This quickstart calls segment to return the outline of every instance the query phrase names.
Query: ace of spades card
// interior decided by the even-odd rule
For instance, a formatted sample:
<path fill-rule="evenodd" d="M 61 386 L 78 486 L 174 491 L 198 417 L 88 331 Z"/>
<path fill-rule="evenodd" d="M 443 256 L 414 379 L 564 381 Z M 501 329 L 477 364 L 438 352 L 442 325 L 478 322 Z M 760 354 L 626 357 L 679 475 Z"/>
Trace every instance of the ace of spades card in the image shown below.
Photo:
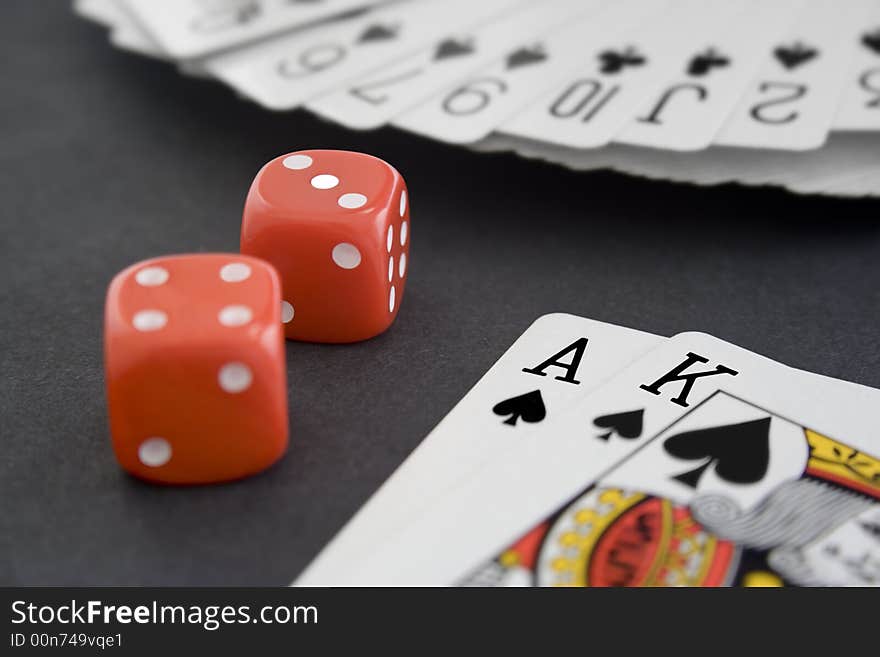
<path fill-rule="evenodd" d="M 528 428 L 548 422 L 573 397 L 583 396 L 617 371 L 664 341 L 662 337 L 572 315 L 559 313 L 542 316 L 535 321 L 452 410 L 330 543 L 297 580 L 296 585 L 338 585 L 347 583 L 349 573 L 360 561 L 365 546 L 379 544 L 422 508 L 435 502 L 486 463 L 515 445 Z"/>
<path fill-rule="evenodd" d="M 833 578 L 827 573 L 844 567 L 831 565 L 815 556 L 829 550 L 817 546 L 822 537 L 808 532 L 809 527 L 824 526 L 842 536 L 875 527 L 873 507 L 862 503 L 877 498 L 880 476 L 875 456 L 880 453 L 880 438 L 876 435 L 880 391 L 790 368 L 705 334 L 681 333 L 628 367 L 587 398 L 573 399 L 566 409 L 522 436 L 516 446 L 480 471 L 480 475 L 421 513 L 421 518 L 387 539 L 363 562 L 348 584 L 451 585 L 461 583 L 583 583 L 584 572 L 574 566 L 571 582 L 538 577 L 542 563 L 552 570 L 567 563 L 540 550 L 554 539 L 549 533 L 558 523 L 561 508 L 585 522 L 575 532 L 560 529 L 563 549 L 574 559 L 578 532 L 588 532 L 596 528 L 587 521 L 592 503 L 603 513 L 616 505 L 620 496 L 635 504 L 634 494 L 659 500 L 661 516 L 629 516 L 627 532 L 634 531 L 645 540 L 646 555 L 660 546 L 646 540 L 656 537 L 657 517 L 678 518 L 692 511 L 703 520 L 722 499 L 732 510 L 726 513 L 740 523 L 722 530 L 717 522 L 693 540 L 724 539 L 729 558 L 710 579 L 695 577 L 685 583 L 757 583 L 763 575 L 746 579 L 749 559 L 764 564 L 754 572 L 767 574 L 762 581 L 804 583 L 809 581 L 850 581 Z M 752 520 L 766 505 L 779 503 L 783 511 L 793 498 L 822 496 L 813 489 L 836 485 L 844 492 L 819 501 L 818 513 L 803 518 L 804 534 L 796 545 L 772 533 L 775 521 L 765 523 L 763 530 Z M 848 562 L 864 558 L 863 573 L 851 581 L 868 581 L 877 552 L 866 549 L 871 545 L 869 530 L 862 541 L 844 543 L 840 538 L 832 545 Z M 634 571 L 644 567 L 648 557 L 629 557 L 629 580 L 605 570 L 605 583 L 661 582 Z M 779 565 L 779 559 L 808 561 L 799 575 Z M 572 506 L 572 500 L 585 499 L 585 513 L 579 516 Z M 754 529 L 756 536 L 739 540 L 734 530 Z M 621 553 L 605 554 L 604 560 L 622 561 Z"/>

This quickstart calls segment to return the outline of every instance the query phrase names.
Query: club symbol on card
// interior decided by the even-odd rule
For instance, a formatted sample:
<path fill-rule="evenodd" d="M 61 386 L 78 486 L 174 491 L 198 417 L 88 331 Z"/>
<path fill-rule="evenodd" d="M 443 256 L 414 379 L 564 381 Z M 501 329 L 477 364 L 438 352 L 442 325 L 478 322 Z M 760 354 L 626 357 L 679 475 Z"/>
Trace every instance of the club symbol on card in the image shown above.
<path fill-rule="evenodd" d="M 373 24 L 366 28 L 362 34 L 357 39 L 357 43 L 365 43 L 392 40 L 397 37 L 400 26 L 396 25 Z"/>
<path fill-rule="evenodd" d="M 862 38 L 862 44 L 876 54 L 880 55 L 880 27 L 871 32 L 864 34 Z"/>
<path fill-rule="evenodd" d="M 593 424 L 598 428 L 606 431 L 596 437 L 608 443 L 611 437 L 615 435 L 627 440 L 631 440 L 639 438 L 642 434 L 644 409 L 637 410 L 601 416 L 594 419 Z"/>
<path fill-rule="evenodd" d="M 600 72 L 607 74 L 615 74 L 623 70 L 629 66 L 640 66 L 646 63 L 646 59 L 633 47 L 630 46 L 621 51 L 608 50 L 601 52 L 598 56 L 600 63 Z"/>
<path fill-rule="evenodd" d="M 260 15 L 261 11 L 259 3 L 255 1 L 249 1 L 226 7 L 212 10 L 194 19 L 190 25 L 192 31 L 202 33 L 215 33 L 226 29 L 238 27 L 249 23 Z"/>
<path fill-rule="evenodd" d="M 730 59 L 719 53 L 714 47 L 710 47 L 694 56 L 690 61 L 686 72 L 690 75 L 699 77 L 704 76 L 711 72 L 714 68 L 730 66 Z"/>
<path fill-rule="evenodd" d="M 546 416 L 546 410 L 540 390 L 535 390 L 524 394 L 510 398 L 496 404 L 492 409 L 495 414 L 501 416 L 510 416 L 502 422 L 512 426 L 516 425 L 519 418 L 528 423 L 536 423 L 542 421 Z"/>
<path fill-rule="evenodd" d="M 769 463 L 769 445 L 771 418 L 766 417 L 757 420 L 684 432 L 669 437 L 663 444 L 665 450 L 673 457 L 686 460 L 703 460 L 704 462 L 694 469 L 670 477 L 695 489 L 710 466 L 714 464 L 716 476 L 732 484 L 755 484 L 765 476 Z"/>
<path fill-rule="evenodd" d="M 801 42 L 796 42 L 790 45 L 781 45 L 774 49 L 773 53 L 777 60 L 788 70 L 792 70 L 816 57 L 820 53 L 816 49 L 805 45 Z"/>
<path fill-rule="evenodd" d="M 547 56 L 541 43 L 534 45 L 520 48 L 511 53 L 506 60 L 506 69 L 512 70 L 542 62 L 546 60 Z"/>
<path fill-rule="evenodd" d="M 473 39 L 462 39 L 448 38 L 441 41 L 437 47 L 433 59 L 436 61 L 468 55 L 474 52 Z"/>

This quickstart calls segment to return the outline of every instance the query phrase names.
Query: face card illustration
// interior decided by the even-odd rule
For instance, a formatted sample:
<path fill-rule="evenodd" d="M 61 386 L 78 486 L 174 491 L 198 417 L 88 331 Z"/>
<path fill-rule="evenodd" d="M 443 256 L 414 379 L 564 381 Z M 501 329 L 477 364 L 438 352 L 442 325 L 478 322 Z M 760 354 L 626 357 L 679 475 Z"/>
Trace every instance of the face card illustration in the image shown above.
<path fill-rule="evenodd" d="M 349 572 L 359 564 L 367 546 L 381 544 L 386 538 L 458 485 L 476 476 L 484 464 L 514 447 L 530 427 L 541 427 L 572 399 L 586 394 L 618 370 L 662 343 L 665 338 L 567 314 L 550 314 L 536 320 L 426 438 L 404 463 L 331 542 L 295 583 L 305 585 L 341 585 L 346 583 Z"/>
<path fill-rule="evenodd" d="M 200 57 L 216 51 L 229 48 L 283 31 L 315 23 L 356 8 L 376 4 L 380 0 L 324 0 L 317 2 L 280 0 L 124 0 L 126 5 L 170 56 L 181 59 Z"/>
<path fill-rule="evenodd" d="M 622 33 L 606 30 L 593 44 L 593 51 L 573 73 L 498 128 L 499 132 L 572 148 L 597 148 L 605 145 L 632 119 L 645 101 L 659 92 L 663 84 L 673 77 L 680 62 L 692 51 L 698 48 L 706 33 L 738 12 L 738 3 L 727 0 L 682 0 L 670 4 L 668 9 L 655 18 Z"/>
<path fill-rule="evenodd" d="M 421 51 L 390 63 L 379 70 L 360 76 L 347 85 L 307 103 L 308 109 L 351 128 L 366 129 L 379 127 L 394 117 L 426 100 L 438 91 L 477 71 L 517 45 L 518 41 L 553 28 L 584 9 L 583 0 L 551 0 L 548 2 L 521 4 L 499 16 L 492 16 L 471 30 L 447 34 Z"/>
<path fill-rule="evenodd" d="M 598 0 L 584 0 L 578 16 L 549 33 L 535 31 L 502 57 L 449 89 L 445 89 L 421 105 L 395 118 L 391 123 L 403 129 L 450 143 L 472 143 L 487 136 L 490 132 L 544 92 L 589 54 L 589 44 L 601 33 L 610 29 L 615 30 L 648 18 L 666 5 L 664 1 L 652 4 L 648 11 L 640 0 L 626 0 L 605 4 Z"/>
<path fill-rule="evenodd" d="M 455 489 L 396 534 L 387 536 L 384 545 L 363 561 L 348 584 L 452 585 L 466 579 L 554 513 L 597 482 L 686 504 L 696 495 L 725 495 L 746 509 L 752 509 L 784 482 L 799 478 L 809 453 L 798 438 L 798 426 L 826 436 L 847 436 L 846 446 L 863 454 L 880 453 L 875 418 L 880 391 L 795 370 L 705 334 L 687 333 L 673 337 L 584 398 L 572 400 L 570 406 L 519 438 L 517 446 L 480 470 L 480 476 Z M 717 401 L 690 421 L 683 417 L 720 391 L 733 400 L 747 399 L 751 405 L 732 404 L 729 408 Z M 676 440 L 653 442 L 649 439 L 677 426 Z M 753 408 L 772 409 L 772 417 L 798 419 L 787 422 L 766 419 L 769 412 Z"/>
<path fill-rule="evenodd" d="M 873 131 L 880 130 L 880 7 L 875 6 L 872 10 L 854 39 L 856 52 L 845 80 L 843 92 L 834 122 L 834 130 L 849 131 Z"/>
<path fill-rule="evenodd" d="M 701 150 L 708 147 L 759 67 L 763 53 L 770 50 L 796 14 L 803 0 L 786 0 L 770 3 L 742 0 L 737 6 L 740 10 L 718 29 L 708 35 L 704 43 L 681 62 L 679 75 L 664 85 L 661 91 L 651 98 L 613 140 L 620 143 L 681 151 Z"/>
<path fill-rule="evenodd" d="M 719 391 L 693 408 L 655 437 L 623 464 L 464 579 L 463 585 L 502 586 L 778 586 L 782 585 L 880 586 L 880 460 L 752 403 Z"/>
<path fill-rule="evenodd" d="M 404 57 L 422 45 L 451 30 L 466 29 L 472 24 L 514 6 L 520 0 L 487 0 L 478 4 L 464 0 L 448 0 L 444 2 L 415 2 L 393 3 L 348 19 L 336 21 L 310 31 L 284 35 L 227 53 L 206 58 L 203 63 L 209 72 L 247 96 L 267 107 L 278 110 L 291 109 L 321 94 L 329 92 L 363 74 Z"/>
<path fill-rule="evenodd" d="M 715 140 L 716 145 L 793 150 L 806 150 L 818 148 L 824 143 L 829 133 L 841 92 L 846 80 L 845 73 L 856 44 L 855 35 L 864 23 L 872 2 L 864 0 L 841 5 L 833 0 L 819 0 L 806 6 L 791 30 L 773 49 L 764 66 L 731 115 Z"/>

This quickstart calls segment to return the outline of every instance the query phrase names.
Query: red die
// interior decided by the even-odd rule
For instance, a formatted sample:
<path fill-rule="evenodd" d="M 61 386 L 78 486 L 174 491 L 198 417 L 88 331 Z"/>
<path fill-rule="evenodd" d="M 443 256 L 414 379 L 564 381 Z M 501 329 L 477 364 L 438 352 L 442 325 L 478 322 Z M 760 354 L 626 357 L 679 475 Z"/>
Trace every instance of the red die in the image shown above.
<path fill-rule="evenodd" d="M 284 343 L 280 318 L 280 284 L 276 271 L 267 263 L 245 255 L 201 254 L 157 258 L 133 265 L 116 276 L 108 289 L 105 312 L 105 367 L 112 442 L 121 467 L 140 478 L 166 483 L 206 483 L 241 478 L 268 467 L 284 453 L 287 443 L 287 397 Z"/>
<path fill-rule="evenodd" d="M 410 238 L 409 209 L 406 186 L 400 174 L 386 162 L 368 155 L 344 151 L 312 150 L 280 156 L 266 164 L 257 175 L 247 197 L 242 221 L 241 252 L 265 259 L 279 269 L 283 290 L 282 317 L 288 338 L 318 342 L 351 342 L 370 338 L 387 329 L 394 320 L 403 296 Z"/>

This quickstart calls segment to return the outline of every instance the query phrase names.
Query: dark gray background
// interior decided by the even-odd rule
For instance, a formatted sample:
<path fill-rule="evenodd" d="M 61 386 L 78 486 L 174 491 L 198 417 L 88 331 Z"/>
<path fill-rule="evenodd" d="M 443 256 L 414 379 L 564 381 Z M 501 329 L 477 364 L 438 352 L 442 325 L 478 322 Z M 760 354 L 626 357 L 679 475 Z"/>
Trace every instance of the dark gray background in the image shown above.
<path fill-rule="evenodd" d="M 272 114 L 237 98 L 220 84 L 183 77 L 172 67 L 110 49 L 102 29 L 72 17 L 67 2 L 6 1 L 2 6 L 0 99 L 2 231 L 0 235 L 0 584 L 286 584 L 293 578 L 530 322 L 545 312 L 564 311 L 666 335 L 687 330 L 706 331 L 795 366 L 879 387 L 880 203 L 840 201 L 734 186 L 698 189 L 602 173 L 580 174 L 506 155 L 479 155 L 388 129 L 364 134 L 339 129 L 301 112 Z M 362 150 L 386 159 L 402 172 L 410 187 L 414 229 L 411 273 L 398 321 L 386 335 L 348 347 L 288 343 L 292 447 L 284 460 L 264 474 L 232 485 L 165 489 L 142 484 L 119 471 L 109 444 L 102 379 L 101 326 L 105 287 L 116 271 L 139 259 L 176 252 L 236 250 L 243 197 L 253 175 L 266 160 L 285 151 L 314 147 Z"/>

